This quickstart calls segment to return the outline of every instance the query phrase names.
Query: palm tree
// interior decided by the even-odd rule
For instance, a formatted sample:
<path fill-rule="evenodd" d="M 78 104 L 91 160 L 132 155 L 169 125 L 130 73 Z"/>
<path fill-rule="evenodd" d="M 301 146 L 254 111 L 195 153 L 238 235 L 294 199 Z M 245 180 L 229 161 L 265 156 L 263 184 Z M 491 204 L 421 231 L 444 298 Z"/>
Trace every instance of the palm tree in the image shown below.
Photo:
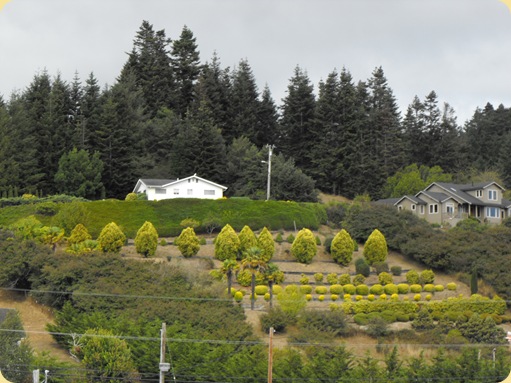
<path fill-rule="evenodd" d="M 265 270 L 264 276 L 268 283 L 269 289 L 270 298 L 269 302 L 270 310 L 273 306 L 273 286 L 275 282 L 279 283 L 283 281 L 284 279 L 284 275 L 282 271 L 280 271 L 277 265 L 273 263 L 268 263 Z"/>
<path fill-rule="evenodd" d="M 239 265 L 237 261 L 232 259 L 227 259 L 225 260 L 224 260 L 221 268 L 221 272 L 226 275 L 228 287 L 228 292 L 229 296 L 232 296 L 231 292 L 232 288 L 232 280 L 233 272 L 239 269 Z"/>
<path fill-rule="evenodd" d="M 263 272 L 267 266 L 267 262 L 263 258 L 263 254 L 262 250 L 258 247 L 252 247 L 244 252 L 242 261 L 241 262 L 241 266 L 243 270 L 247 269 L 251 272 L 252 276 L 251 283 L 251 310 L 254 310 L 255 300 L 255 290 L 256 272 Z"/>

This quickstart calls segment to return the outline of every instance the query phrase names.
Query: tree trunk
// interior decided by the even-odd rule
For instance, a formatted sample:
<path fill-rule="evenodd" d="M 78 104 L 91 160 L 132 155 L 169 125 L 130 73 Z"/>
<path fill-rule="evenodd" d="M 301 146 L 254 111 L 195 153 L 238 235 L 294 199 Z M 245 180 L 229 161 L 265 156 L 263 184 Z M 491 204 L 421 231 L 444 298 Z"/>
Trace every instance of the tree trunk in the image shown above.
<path fill-rule="evenodd" d="M 251 310 L 254 310 L 255 302 L 255 273 L 252 273 L 251 288 Z"/>
<path fill-rule="evenodd" d="M 232 272 L 230 269 L 227 273 L 227 277 L 228 291 L 229 296 L 233 297 L 232 296 L 232 291 L 231 293 L 232 283 Z"/>
<path fill-rule="evenodd" d="M 271 310 L 273 307 L 273 280 L 269 280 L 268 282 L 269 288 L 270 299 L 269 300 L 269 306 Z"/>

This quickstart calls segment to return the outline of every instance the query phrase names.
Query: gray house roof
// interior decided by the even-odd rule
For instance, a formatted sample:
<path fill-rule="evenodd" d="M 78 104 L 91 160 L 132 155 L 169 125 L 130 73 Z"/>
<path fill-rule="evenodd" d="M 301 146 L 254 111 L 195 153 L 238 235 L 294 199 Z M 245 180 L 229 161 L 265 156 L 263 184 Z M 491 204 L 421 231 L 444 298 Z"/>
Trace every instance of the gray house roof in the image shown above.
<path fill-rule="evenodd" d="M 162 186 L 173 182 L 177 180 L 175 179 L 140 179 L 146 186 L 155 187 L 160 187 Z"/>
<path fill-rule="evenodd" d="M 473 196 L 465 192 L 470 191 L 484 189 L 492 185 L 496 185 L 503 190 L 504 190 L 501 186 L 494 182 L 489 182 L 474 184 L 458 184 L 438 182 L 435 182 L 429 186 L 425 189 L 427 190 L 434 184 L 442 188 L 448 192 L 461 199 L 465 202 L 474 205 L 481 205 L 488 206 L 489 204 L 484 202 Z"/>
<path fill-rule="evenodd" d="M 416 197 L 420 195 L 421 194 L 423 194 L 440 203 L 441 203 L 451 198 L 456 200 L 456 198 L 450 195 L 448 195 L 444 193 L 437 192 L 423 191 L 419 191 L 421 192 L 417 193 Z"/>
<path fill-rule="evenodd" d="M 404 199 L 408 199 L 414 203 L 418 205 L 427 205 L 427 203 L 416 196 L 410 195 L 405 195 L 404 197 L 398 198 L 395 204 L 396 205 Z"/>

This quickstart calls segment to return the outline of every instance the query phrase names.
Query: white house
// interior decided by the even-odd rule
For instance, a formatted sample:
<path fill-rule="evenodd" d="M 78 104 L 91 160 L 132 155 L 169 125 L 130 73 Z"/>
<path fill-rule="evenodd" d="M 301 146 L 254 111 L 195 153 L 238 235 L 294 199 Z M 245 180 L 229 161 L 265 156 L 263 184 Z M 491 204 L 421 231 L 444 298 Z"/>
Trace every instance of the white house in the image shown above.
<path fill-rule="evenodd" d="M 228 188 L 200 177 L 195 174 L 192 176 L 181 179 L 139 179 L 133 191 L 135 193 L 146 193 L 148 200 L 159 200 L 180 198 L 218 199 L 223 197 L 223 192 Z"/>

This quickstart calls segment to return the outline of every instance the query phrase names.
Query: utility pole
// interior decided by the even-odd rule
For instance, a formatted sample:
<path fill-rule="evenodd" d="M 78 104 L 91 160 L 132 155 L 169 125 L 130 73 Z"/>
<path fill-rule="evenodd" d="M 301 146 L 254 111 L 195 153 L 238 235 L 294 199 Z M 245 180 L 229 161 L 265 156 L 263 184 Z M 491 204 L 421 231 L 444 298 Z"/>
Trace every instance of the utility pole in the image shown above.
<path fill-rule="evenodd" d="M 272 383 L 272 375 L 273 355 L 273 333 L 275 332 L 273 327 L 270 327 L 269 332 L 269 344 L 268 363 L 268 383 Z"/>
<path fill-rule="evenodd" d="M 265 146 L 269 149 L 268 156 L 268 161 L 262 161 L 263 163 L 267 163 L 268 165 L 268 171 L 267 190 L 267 196 L 266 200 L 268 200 L 270 199 L 271 181 L 271 159 L 273 151 L 273 150 L 275 147 L 275 145 L 272 145 L 268 144 Z"/>
<path fill-rule="evenodd" d="M 160 362 L 159 367 L 160 371 L 159 378 L 159 383 L 164 383 L 165 373 L 169 371 L 170 369 L 170 363 L 165 363 L 165 356 L 166 334 L 166 323 L 162 323 L 161 335 L 160 354 Z"/>

